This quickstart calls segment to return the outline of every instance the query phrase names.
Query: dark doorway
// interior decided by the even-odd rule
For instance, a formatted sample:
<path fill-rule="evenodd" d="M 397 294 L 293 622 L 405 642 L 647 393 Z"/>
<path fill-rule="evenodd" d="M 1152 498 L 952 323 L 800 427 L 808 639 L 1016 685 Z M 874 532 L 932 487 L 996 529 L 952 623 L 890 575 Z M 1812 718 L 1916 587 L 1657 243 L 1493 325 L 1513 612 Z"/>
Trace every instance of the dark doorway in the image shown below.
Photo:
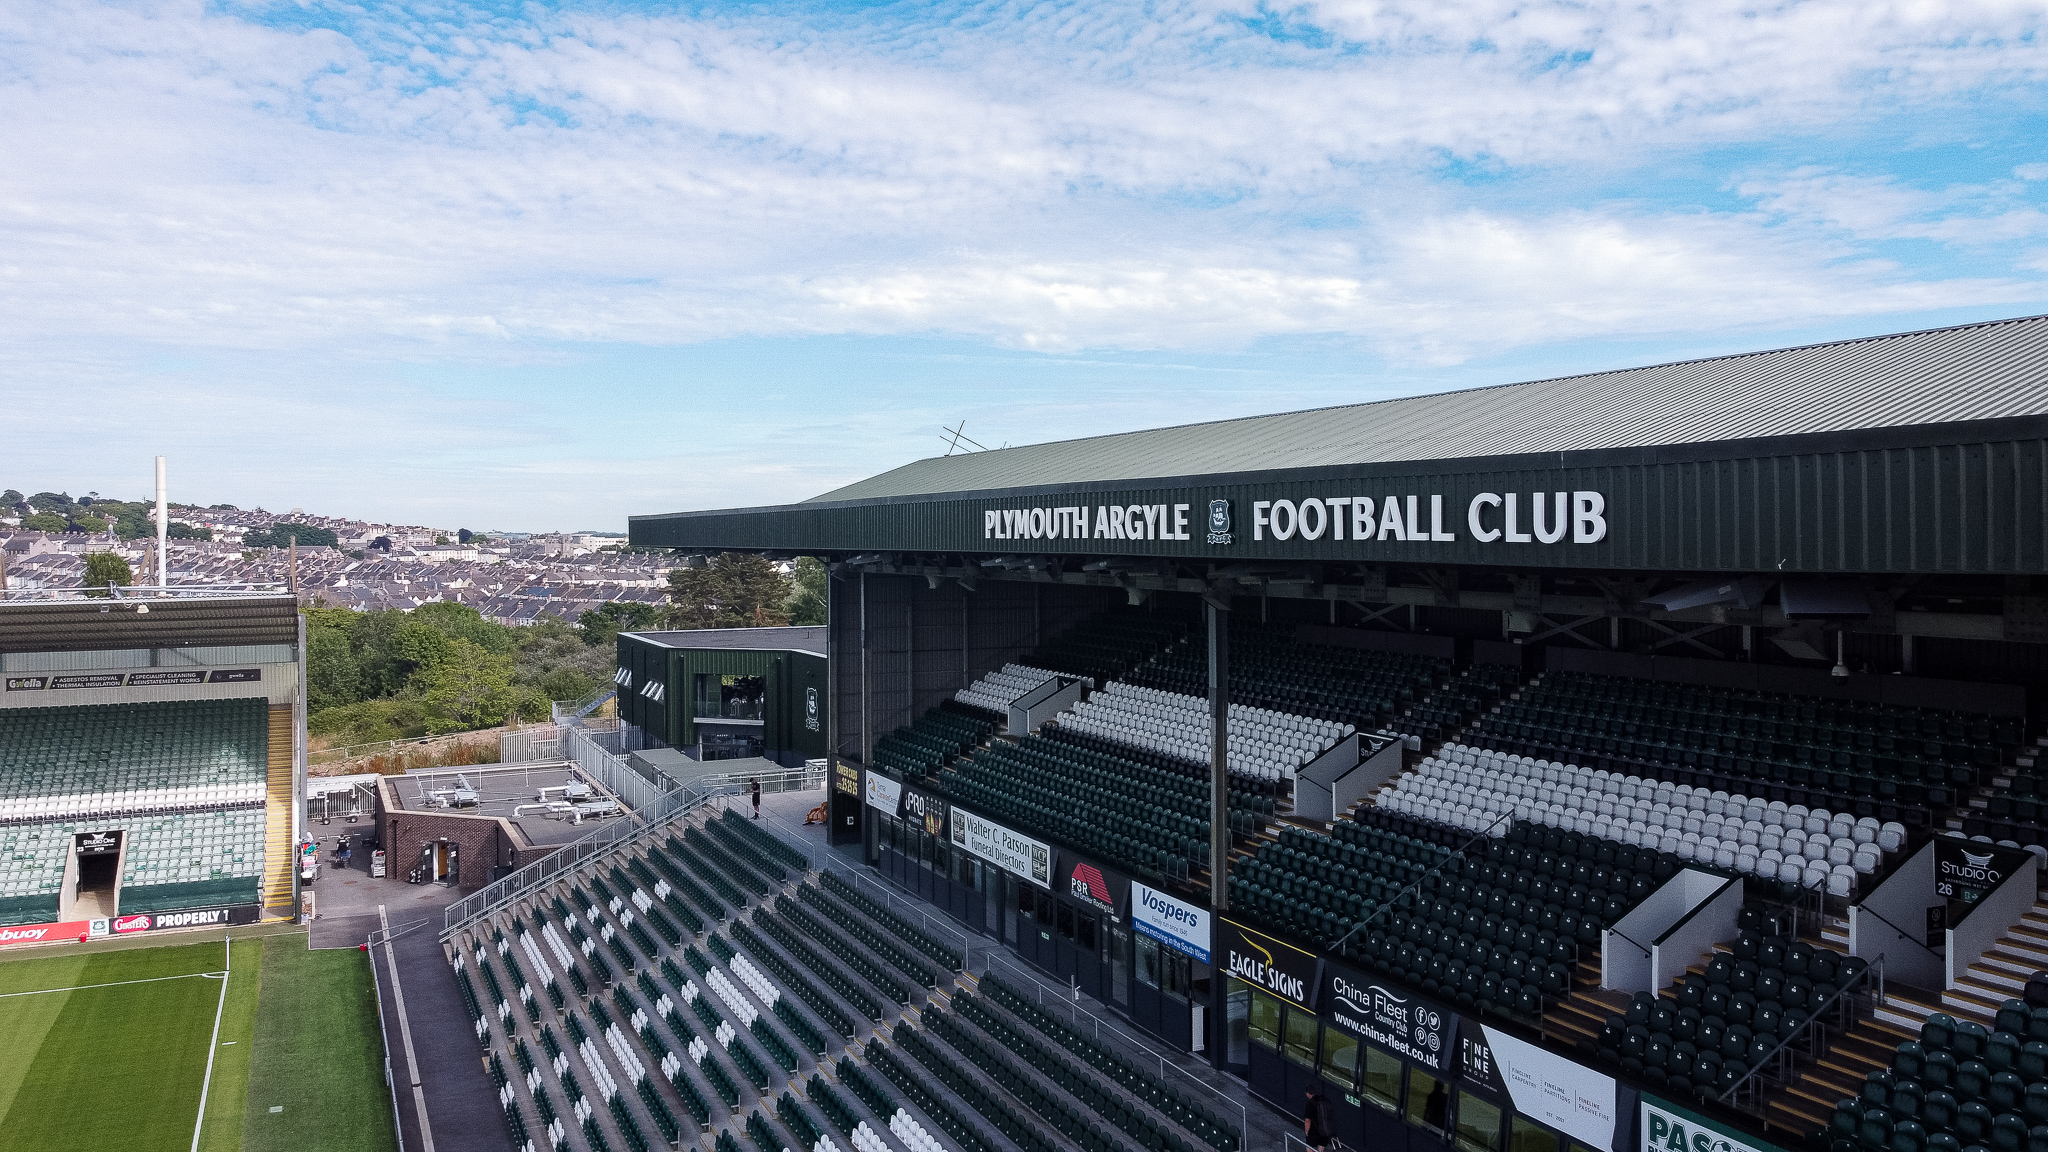
<path fill-rule="evenodd" d="M 74 850 L 78 858 L 77 864 L 74 914 L 89 917 L 106 917 L 115 915 L 121 850 L 124 833 L 120 831 L 97 831 L 77 834 L 74 838 Z"/>

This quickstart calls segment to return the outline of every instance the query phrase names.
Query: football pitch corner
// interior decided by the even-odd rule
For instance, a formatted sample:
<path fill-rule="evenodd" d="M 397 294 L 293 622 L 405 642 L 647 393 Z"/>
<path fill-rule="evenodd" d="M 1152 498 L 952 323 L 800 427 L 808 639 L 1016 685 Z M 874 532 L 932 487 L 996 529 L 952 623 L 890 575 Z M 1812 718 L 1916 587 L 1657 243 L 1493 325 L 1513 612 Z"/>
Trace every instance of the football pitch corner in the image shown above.
<path fill-rule="evenodd" d="M 394 1142 L 367 957 L 354 950 L 308 950 L 303 932 L 111 951 L 48 952 L 0 958 L 0 1127 L 6 1147 L 55 1151 L 117 1147 L 143 1152 L 270 1152 L 275 1149 L 387 1152 Z"/>

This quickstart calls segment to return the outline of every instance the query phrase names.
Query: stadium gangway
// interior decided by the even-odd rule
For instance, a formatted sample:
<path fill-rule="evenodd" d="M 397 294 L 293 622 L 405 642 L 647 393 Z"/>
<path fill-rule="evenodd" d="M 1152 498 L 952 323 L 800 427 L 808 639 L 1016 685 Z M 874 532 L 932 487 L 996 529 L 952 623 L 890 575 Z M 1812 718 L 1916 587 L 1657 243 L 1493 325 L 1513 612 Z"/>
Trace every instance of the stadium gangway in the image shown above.
<path fill-rule="evenodd" d="M 524 897 L 633 837 L 651 833 L 697 811 L 719 797 L 739 795 L 756 779 L 783 789 L 824 786 L 823 770 L 808 767 L 776 773 L 712 776 L 662 792 L 580 732 L 565 729 L 565 744 L 574 746 L 574 761 L 628 803 L 629 818 L 604 823 L 592 832 L 541 859 L 491 883 L 447 908 L 442 935 L 444 940 L 487 915 L 497 905 Z"/>
<path fill-rule="evenodd" d="M 1162 1085 L 1171 1082 L 1167 1074 L 1169 1070 L 1240 1112 L 1239 1143 L 1240 1149 L 1249 1148 L 1250 1135 L 1248 1110 L 1245 1105 L 1120 1029 L 1081 1007 L 1074 999 L 1079 995 L 1076 987 L 1057 991 L 1042 983 L 1030 971 L 994 950 L 990 950 L 988 956 L 990 963 L 984 974 L 994 974 L 994 964 L 1001 963 L 1008 971 L 1002 975 L 1015 984 L 1012 972 L 1035 988 L 1035 999 L 1040 1008 L 1067 1013 L 1077 1032 L 1084 1017 L 1089 1022 L 1094 1040 L 1133 1050 L 1158 1063 Z M 1116 1040 L 1105 1041 L 1104 1032 Z"/>

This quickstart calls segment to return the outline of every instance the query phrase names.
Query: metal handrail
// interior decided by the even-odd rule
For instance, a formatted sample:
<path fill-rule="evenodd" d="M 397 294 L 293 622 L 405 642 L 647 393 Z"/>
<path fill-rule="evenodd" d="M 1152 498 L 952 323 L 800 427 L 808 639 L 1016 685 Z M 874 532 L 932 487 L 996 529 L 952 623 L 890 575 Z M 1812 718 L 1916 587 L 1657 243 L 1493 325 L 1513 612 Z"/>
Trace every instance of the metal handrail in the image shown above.
<path fill-rule="evenodd" d="M 1784 1037 L 1739 1080 L 1716 1098 L 1721 1102 L 1737 1108 L 1736 1098 L 1745 1097 L 1753 1102 L 1758 1099 L 1755 1082 L 1769 1071 L 1774 1073 L 1771 1082 L 1777 1084 L 1788 1083 L 1792 1052 L 1788 1050 L 1797 1041 L 1806 1040 L 1806 1056 L 1810 1059 L 1819 1056 L 1818 1039 L 1822 1037 L 1827 1026 L 1822 1021 L 1832 1010 L 1840 1016 L 1845 997 L 1853 998 L 1870 992 L 1874 982 L 1876 991 L 1873 1005 L 1885 1003 L 1883 965 L 1884 957 L 1881 953 L 1867 968 L 1856 985 L 1840 988 L 1792 1034 Z M 1840 1029 L 1845 1033 L 1853 1029 L 1855 1014 L 1851 1009 Z"/>
<path fill-rule="evenodd" d="M 1858 905 L 1857 910 L 1860 914 L 1873 917 L 1896 931 L 1901 938 L 1912 943 L 1930 955 L 1939 959 L 1944 958 L 1944 953 L 1937 952 L 1922 940 L 1914 936 L 1879 913 L 1865 905 Z"/>
<path fill-rule="evenodd" d="M 1639 949 L 1645 957 L 1652 956 L 1651 948 L 1646 947 L 1626 934 L 1614 928 L 1609 928 L 1604 931 L 1626 941 Z"/>
<path fill-rule="evenodd" d="M 1104 1030 L 1121 1040 L 1123 1044 L 1157 1060 L 1161 1069 L 1160 1079 L 1166 1081 L 1166 1070 L 1170 1069 L 1240 1111 L 1239 1141 L 1241 1150 L 1249 1147 L 1248 1111 L 1244 1105 L 1214 1086 L 1202 1080 L 1151 1048 L 1056 992 L 1055 998 L 1077 1026 L 1081 1017 L 1089 1019 L 1093 1028 L 1093 1038 L 1100 1041 Z M 984 975 L 990 974 L 995 963 L 999 962 L 1020 974 L 1037 989 L 1037 1002 L 1040 1007 L 1048 1007 L 1045 996 L 1051 989 L 1015 962 L 991 949 L 988 953 L 990 967 L 984 969 Z"/>

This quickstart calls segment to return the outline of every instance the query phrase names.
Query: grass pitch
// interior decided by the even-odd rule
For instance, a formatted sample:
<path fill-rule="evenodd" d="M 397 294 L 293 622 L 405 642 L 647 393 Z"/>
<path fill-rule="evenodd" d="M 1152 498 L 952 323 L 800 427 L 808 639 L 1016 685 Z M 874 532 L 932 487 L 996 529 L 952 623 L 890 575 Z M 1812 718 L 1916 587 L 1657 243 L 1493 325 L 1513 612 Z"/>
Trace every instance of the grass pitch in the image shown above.
<path fill-rule="evenodd" d="M 309 952 L 301 934 L 238 941 L 229 949 L 221 942 L 90 953 L 49 953 L 0 960 L 0 1124 L 7 1146 L 52 1150 L 121 1148 L 144 1152 L 185 1152 L 194 1146 L 195 1124 L 203 1151 L 384 1152 L 394 1146 L 366 957 L 354 950 Z M 199 1124 L 203 1088 L 206 1116 Z"/>

